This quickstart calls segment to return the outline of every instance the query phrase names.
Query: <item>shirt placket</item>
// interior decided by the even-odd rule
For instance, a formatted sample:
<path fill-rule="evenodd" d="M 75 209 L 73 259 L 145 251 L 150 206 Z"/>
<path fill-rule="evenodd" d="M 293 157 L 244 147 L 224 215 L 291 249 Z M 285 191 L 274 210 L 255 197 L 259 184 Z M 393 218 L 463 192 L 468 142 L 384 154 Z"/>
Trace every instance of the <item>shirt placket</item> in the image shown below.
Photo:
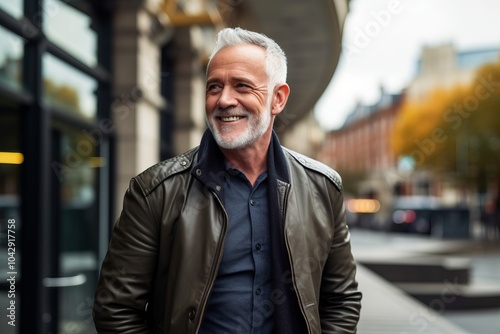
<path fill-rule="evenodd" d="M 265 307 L 267 297 L 270 292 L 266 290 L 265 285 L 270 263 L 267 257 L 269 254 L 268 246 L 269 244 L 267 238 L 269 233 L 266 233 L 267 223 L 268 220 L 257 219 L 256 217 L 263 217 L 262 211 L 265 210 L 265 217 L 268 217 L 266 197 L 264 196 L 265 192 L 261 187 L 265 187 L 265 176 L 261 176 L 256 183 L 250 194 L 248 204 L 250 214 L 251 228 L 252 252 L 255 268 L 253 289 L 254 293 L 253 304 L 253 324 L 255 328 L 259 328 L 266 313 L 272 311 L 270 307 Z"/>

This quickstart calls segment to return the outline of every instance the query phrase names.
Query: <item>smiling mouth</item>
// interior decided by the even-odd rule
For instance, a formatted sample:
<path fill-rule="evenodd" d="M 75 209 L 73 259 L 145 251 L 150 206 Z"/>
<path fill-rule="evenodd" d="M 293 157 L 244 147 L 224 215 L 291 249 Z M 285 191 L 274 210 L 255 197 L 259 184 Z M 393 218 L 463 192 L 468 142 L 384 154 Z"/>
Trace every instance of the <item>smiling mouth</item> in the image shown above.
<path fill-rule="evenodd" d="M 232 122 L 237 121 L 244 118 L 243 116 L 230 116 L 226 117 L 219 117 L 220 120 L 224 122 Z"/>

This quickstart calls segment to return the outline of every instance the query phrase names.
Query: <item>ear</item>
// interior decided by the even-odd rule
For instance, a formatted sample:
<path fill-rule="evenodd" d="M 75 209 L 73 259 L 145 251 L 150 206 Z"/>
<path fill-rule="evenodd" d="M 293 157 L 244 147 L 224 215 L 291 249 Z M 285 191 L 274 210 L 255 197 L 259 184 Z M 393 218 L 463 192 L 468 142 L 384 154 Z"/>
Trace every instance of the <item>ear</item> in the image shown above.
<path fill-rule="evenodd" d="M 271 104 L 271 114 L 275 116 L 279 114 L 284 109 L 288 99 L 290 92 L 290 88 L 287 83 L 283 83 L 278 85 L 274 88 L 273 94 L 273 98 Z"/>

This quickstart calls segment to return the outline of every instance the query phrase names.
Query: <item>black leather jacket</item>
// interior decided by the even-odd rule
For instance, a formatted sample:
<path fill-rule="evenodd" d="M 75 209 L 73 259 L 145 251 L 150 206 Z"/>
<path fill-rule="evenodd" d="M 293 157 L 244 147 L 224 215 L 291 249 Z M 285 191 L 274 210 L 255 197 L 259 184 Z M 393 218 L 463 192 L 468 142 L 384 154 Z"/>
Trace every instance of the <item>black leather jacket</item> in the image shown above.
<path fill-rule="evenodd" d="M 199 153 L 196 148 L 184 154 L 157 164 L 131 180 L 124 202 L 124 209 L 114 227 L 108 253 L 103 263 L 94 305 L 94 322 L 99 333 L 154 333 L 189 334 L 198 332 L 206 303 L 218 270 L 227 228 L 227 214 L 215 191 L 210 191 L 193 176 L 191 171 Z M 355 333 L 359 317 L 361 296 L 355 278 L 355 263 L 351 253 L 349 232 L 346 224 L 341 181 L 337 173 L 325 165 L 284 148 L 291 180 L 290 184 L 282 182 L 278 184 L 280 203 L 285 219 L 285 239 L 292 270 L 292 277 L 302 313 L 306 321 L 309 333 Z"/>

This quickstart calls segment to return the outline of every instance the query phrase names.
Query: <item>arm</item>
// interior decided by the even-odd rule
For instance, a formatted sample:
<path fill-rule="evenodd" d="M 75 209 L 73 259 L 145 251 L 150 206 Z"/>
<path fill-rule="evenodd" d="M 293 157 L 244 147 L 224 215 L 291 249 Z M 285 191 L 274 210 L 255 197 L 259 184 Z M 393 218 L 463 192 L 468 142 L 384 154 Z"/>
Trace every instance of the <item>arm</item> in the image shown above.
<path fill-rule="evenodd" d="M 102 265 L 101 272 L 95 297 L 93 314 L 96 327 L 98 333 L 122 333 L 145 334 L 150 332 L 146 323 L 146 315 L 145 308 L 151 294 L 152 281 L 154 277 L 158 246 L 158 226 L 153 217 L 148 200 L 137 181 L 132 179 L 124 199 L 123 210 L 113 229 L 112 237 L 107 254 Z"/>
<path fill-rule="evenodd" d="M 333 202 L 335 232 L 323 273 L 320 295 L 320 313 L 322 333 L 336 334 L 345 333 L 356 333 L 356 329 L 359 318 L 361 305 L 361 293 L 357 288 L 357 283 L 355 279 L 356 267 L 351 251 L 350 236 L 346 222 L 344 203 L 342 193 L 337 193 L 339 194 Z"/>

